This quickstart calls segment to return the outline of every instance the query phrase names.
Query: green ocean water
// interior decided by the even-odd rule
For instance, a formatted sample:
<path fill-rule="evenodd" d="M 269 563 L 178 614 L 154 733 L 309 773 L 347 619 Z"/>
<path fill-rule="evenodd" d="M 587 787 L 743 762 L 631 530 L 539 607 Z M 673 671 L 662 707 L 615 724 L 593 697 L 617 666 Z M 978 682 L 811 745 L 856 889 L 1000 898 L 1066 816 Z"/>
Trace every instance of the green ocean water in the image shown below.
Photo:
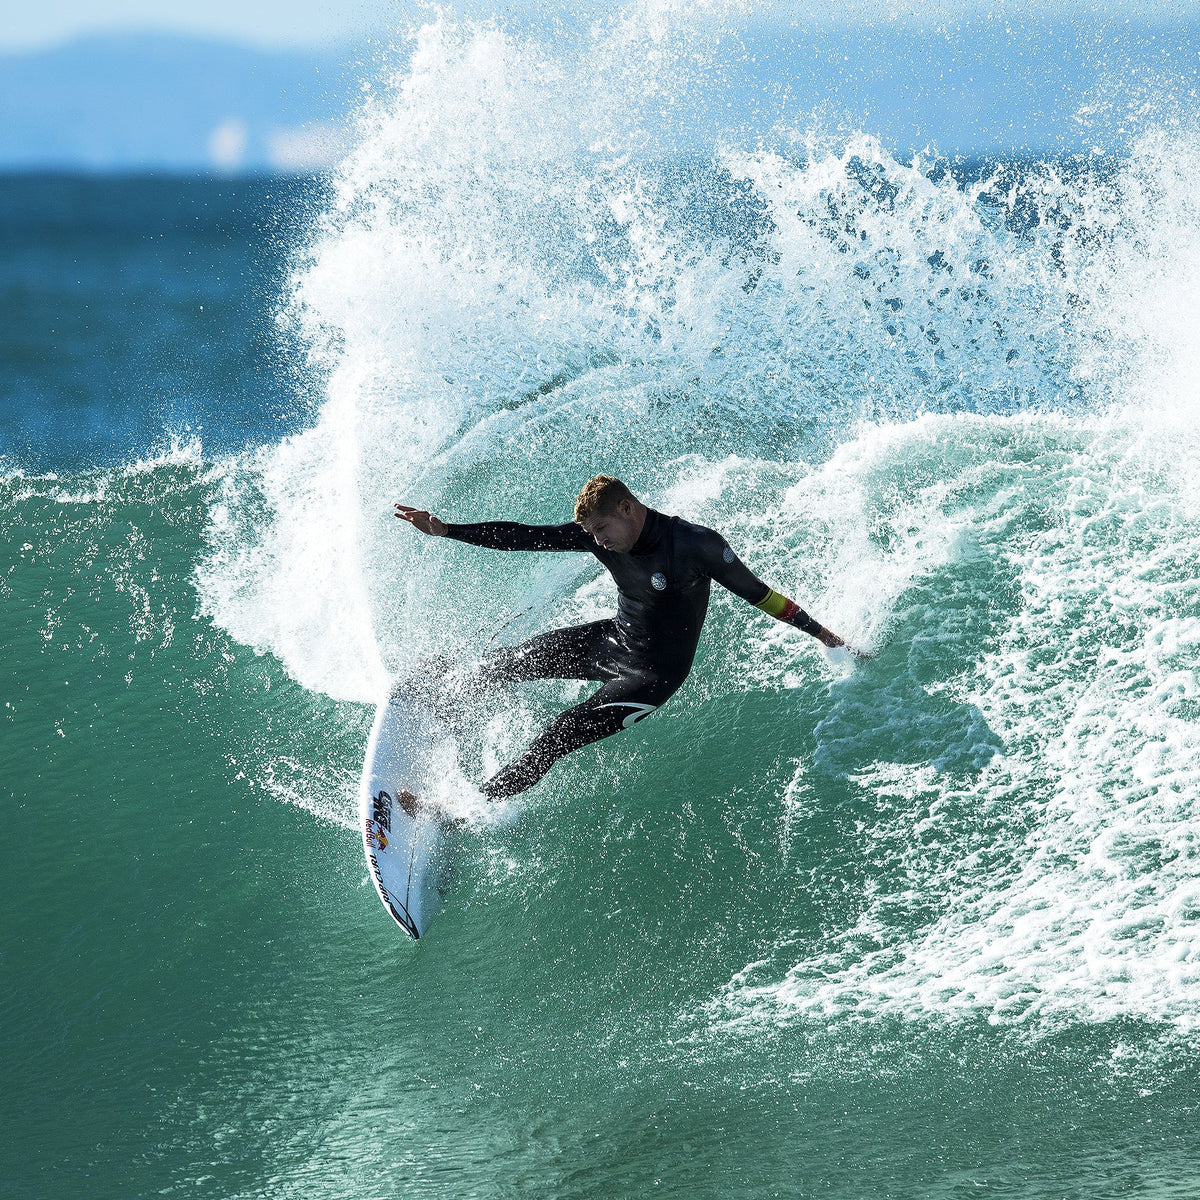
<path fill-rule="evenodd" d="M 808 1007 L 770 996 L 797 971 L 819 983 L 880 950 L 893 968 L 940 923 L 952 923 L 985 893 L 1002 893 L 1028 864 L 1039 821 L 1048 822 L 1045 780 L 996 783 L 979 765 L 995 741 L 976 707 L 930 696 L 930 686 L 966 667 L 1018 602 L 995 579 L 996 545 L 906 591 L 901 622 L 874 663 L 831 682 L 816 666 L 785 691 L 728 688 L 713 641 L 735 641 L 742 613 L 720 611 L 694 688 L 620 749 L 592 748 L 566 764 L 513 826 L 464 835 L 455 890 L 426 941 L 399 938 L 365 878 L 351 801 L 371 708 L 319 697 L 197 615 L 192 577 L 214 484 L 212 467 L 177 459 L 101 480 L 104 496 L 21 479 L 6 484 L 4 502 L 37 541 L 5 547 L 6 613 L 16 617 L 6 648 L 5 774 L 18 781 L 5 840 L 5 1064 L 6 1190 L 10 1195 L 647 1195 L 1189 1195 L 1195 1178 L 1195 1062 L 1179 992 L 1158 996 L 1164 1012 L 1060 1013 L 1053 1019 L 963 1003 L 962 989 L 914 1014 L 845 985 Z M 871 767 L 890 760 L 917 774 L 940 754 L 939 775 L 908 794 L 870 784 Z M 919 652 L 934 613 L 959 630 L 959 657 Z M 326 820 L 280 800 L 283 778 L 299 803 L 328 802 Z M 972 627 L 962 595 L 994 596 Z M 1006 748 L 1006 755 L 1038 762 L 1041 740 Z M 1134 879 L 1148 893 L 1161 885 L 1143 858 Z M 1135 924 L 1115 953 L 1143 954 Z M 1062 845 L 1060 870 L 1080 870 Z M 1073 974 L 1068 943 L 1058 974 Z"/>
<path fill-rule="evenodd" d="M 350 158 L 328 184 L 10 179 L 0 216 L 7 240 L 0 605 L 5 805 L 0 1180 L 11 1197 L 1188 1197 L 1200 1191 L 1196 1019 L 1200 990 L 1200 732 L 1196 357 L 1200 148 L 1186 133 L 1146 136 L 1120 162 L 946 167 L 898 163 L 864 133 L 787 148 L 716 148 L 703 162 L 637 158 L 540 56 L 492 30 L 442 27 L 399 90 L 369 107 Z M 394 499 L 425 503 L 450 518 L 561 521 L 581 480 L 602 468 L 622 475 L 653 505 L 722 529 L 753 569 L 875 657 L 848 665 L 726 595 L 716 595 L 692 679 L 654 719 L 568 758 L 517 806 L 474 818 L 458 837 L 455 884 L 427 939 L 401 937 L 366 879 L 354 798 L 372 712 L 390 677 L 430 650 L 460 655 L 612 610 L 611 585 L 572 557 L 505 555 L 413 537 L 390 517 Z M 462 741 L 462 790 L 515 752 L 579 690 L 550 683 L 512 692 Z"/>

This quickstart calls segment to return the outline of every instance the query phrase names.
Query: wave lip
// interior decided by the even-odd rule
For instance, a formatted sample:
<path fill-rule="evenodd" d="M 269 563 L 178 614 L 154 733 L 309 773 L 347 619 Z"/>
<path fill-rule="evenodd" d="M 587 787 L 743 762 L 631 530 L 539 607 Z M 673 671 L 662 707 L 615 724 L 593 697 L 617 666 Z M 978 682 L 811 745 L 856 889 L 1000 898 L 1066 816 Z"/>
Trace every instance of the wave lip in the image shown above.
<path fill-rule="evenodd" d="M 287 312 L 326 388 L 314 426 L 249 459 L 213 518 L 212 551 L 198 575 L 207 612 L 244 642 L 276 653 L 304 686 L 364 702 L 380 695 L 387 676 L 434 649 L 464 613 L 486 611 L 498 583 L 445 575 L 425 546 L 397 536 L 389 505 L 396 498 L 442 507 L 452 516 L 559 520 L 579 483 L 600 468 L 623 472 L 653 502 L 671 492 L 669 458 L 740 455 L 784 463 L 821 462 L 863 422 L 907 421 L 925 412 L 1092 412 L 1129 403 L 1151 364 L 1181 371 L 1193 341 L 1179 323 L 1135 324 L 1122 282 L 1134 271 L 1157 314 L 1183 309 L 1186 270 L 1200 239 L 1187 188 L 1200 156 L 1189 134 L 1144 137 L 1121 169 L 1102 162 L 1018 164 L 955 173 L 934 159 L 900 163 L 868 132 L 837 135 L 781 126 L 760 146 L 730 141 L 671 159 L 647 141 L 655 113 L 670 111 L 714 65 L 703 21 L 663 11 L 661 28 L 638 10 L 596 30 L 586 52 L 519 38 L 493 25 L 439 19 L 418 34 L 409 66 L 368 99 L 292 287 Z M 520 588 L 500 591 L 501 605 L 520 608 Z"/>

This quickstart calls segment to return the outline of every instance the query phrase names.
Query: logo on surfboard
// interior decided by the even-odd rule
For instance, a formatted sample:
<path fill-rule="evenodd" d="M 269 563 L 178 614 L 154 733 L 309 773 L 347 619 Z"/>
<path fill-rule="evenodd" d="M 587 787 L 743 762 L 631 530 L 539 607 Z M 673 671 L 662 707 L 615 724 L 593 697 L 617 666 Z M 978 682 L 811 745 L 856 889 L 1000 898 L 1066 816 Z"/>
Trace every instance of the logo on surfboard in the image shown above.
<path fill-rule="evenodd" d="M 391 815 L 390 806 L 392 797 L 385 791 L 381 791 L 372 798 L 372 808 L 370 820 L 378 824 L 385 830 L 390 831 L 391 827 Z"/>
<path fill-rule="evenodd" d="M 371 813 L 366 822 L 365 835 L 367 843 L 379 852 L 388 846 L 388 834 L 391 828 L 390 795 L 384 790 L 372 797 Z"/>
<path fill-rule="evenodd" d="M 376 851 L 385 850 L 388 844 L 388 837 L 383 827 L 376 820 L 368 819 L 365 829 L 365 838 L 369 846 Z"/>

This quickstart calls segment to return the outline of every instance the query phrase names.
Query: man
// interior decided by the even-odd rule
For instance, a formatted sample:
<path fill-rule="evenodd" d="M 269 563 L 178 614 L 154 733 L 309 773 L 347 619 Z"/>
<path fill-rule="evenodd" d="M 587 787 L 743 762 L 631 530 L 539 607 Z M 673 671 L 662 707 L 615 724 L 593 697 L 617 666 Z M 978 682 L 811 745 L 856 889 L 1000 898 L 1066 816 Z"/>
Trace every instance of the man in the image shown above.
<path fill-rule="evenodd" d="M 397 503 L 394 514 L 427 535 L 449 537 L 483 547 L 506 550 L 591 552 L 618 583 L 617 617 L 543 633 L 518 646 L 501 648 L 487 655 L 477 669 L 476 681 L 486 687 L 517 680 L 559 678 L 601 681 L 602 686 L 582 702 L 555 718 L 521 756 L 485 783 L 481 791 L 492 800 L 512 796 L 534 785 L 559 758 L 589 743 L 610 736 L 648 716 L 678 689 L 690 671 L 708 604 L 711 579 L 761 610 L 810 634 L 832 649 L 846 643 L 750 572 L 716 531 L 659 513 L 641 503 L 620 480 L 600 474 L 585 484 L 575 504 L 574 522 L 553 526 L 530 526 L 502 520 L 477 524 L 447 524 L 428 512 Z"/>

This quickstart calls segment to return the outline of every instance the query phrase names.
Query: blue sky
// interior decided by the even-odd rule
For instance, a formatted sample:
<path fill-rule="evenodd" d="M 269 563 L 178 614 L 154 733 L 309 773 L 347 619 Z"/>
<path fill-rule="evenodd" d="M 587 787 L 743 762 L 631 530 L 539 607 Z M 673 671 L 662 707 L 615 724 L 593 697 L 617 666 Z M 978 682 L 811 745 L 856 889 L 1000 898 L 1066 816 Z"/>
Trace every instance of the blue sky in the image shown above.
<path fill-rule="evenodd" d="M 150 29 L 229 38 L 265 46 L 287 47 L 351 44 L 408 24 L 423 11 L 419 0 L 207 0 L 202 4 L 165 0 L 57 0 L 52 5 L 24 4 L 11 6 L 0 26 L 0 50 L 16 50 L 41 47 L 88 33 L 136 29 Z M 756 18 L 833 22 L 856 21 L 883 24 L 917 19 L 926 22 L 988 12 L 1016 23 L 1033 14 L 1127 16 L 1135 20 L 1152 20 L 1157 16 L 1179 16 L 1200 11 L 1200 0 L 861 0 L 744 0 L 710 4 L 703 0 L 647 0 L 659 8 L 713 8 L 752 22 Z M 582 21 L 625 6 L 608 0 L 467 0 L 446 6 L 475 15 L 494 13 L 516 21 L 548 12 L 572 14 L 571 21 Z"/>
<path fill-rule="evenodd" d="M 711 33 L 720 70 L 698 73 L 658 117 L 667 145 L 708 143 L 725 129 L 746 137 L 786 122 L 835 121 L 874 133 L 902 153 L 931 146 L 946 154 L 1118 151 L 1147 124 L 1200 123 L 1200 0 L 675 0 L 446 0 L 459 16 L 497 16 L 510 27 L 534 26 L 538 36 L 591 48 L 586 32 L 598 19 L 620 13 L 654 42 L 670 27 Z M 399 34 L 433 16 L 433 7 L 416 0 L 212 0 L 184 5 L 176 0 L 57 0 L 51 5 L 22 5 L 0 28 L 0 51 L 8 51 L 0 79 L 0 169 L 315 169 L 336 159 L 345 140 L 345 116 L 360 100 L 362 79 L 408 52 Z M 380 53 L 380 43 L 399 45 L 396 54 Z M 78 42 L 86 34 L 126 35 Z"/>
<path fill-rule="evenodd" d="M 161 0 L 58 0 L 48 5 L 25 3 L 11 6 L 0 26 L 0 48 L 11 50 L 39 48 L 85 34 L 118 30 L 149 29 L 221 37 L 268 46 L 314 46 L 355 41 L 387 25 L 389 17 L 403 6 L 402 0 L 207 0 L 202 4 Z"/>

